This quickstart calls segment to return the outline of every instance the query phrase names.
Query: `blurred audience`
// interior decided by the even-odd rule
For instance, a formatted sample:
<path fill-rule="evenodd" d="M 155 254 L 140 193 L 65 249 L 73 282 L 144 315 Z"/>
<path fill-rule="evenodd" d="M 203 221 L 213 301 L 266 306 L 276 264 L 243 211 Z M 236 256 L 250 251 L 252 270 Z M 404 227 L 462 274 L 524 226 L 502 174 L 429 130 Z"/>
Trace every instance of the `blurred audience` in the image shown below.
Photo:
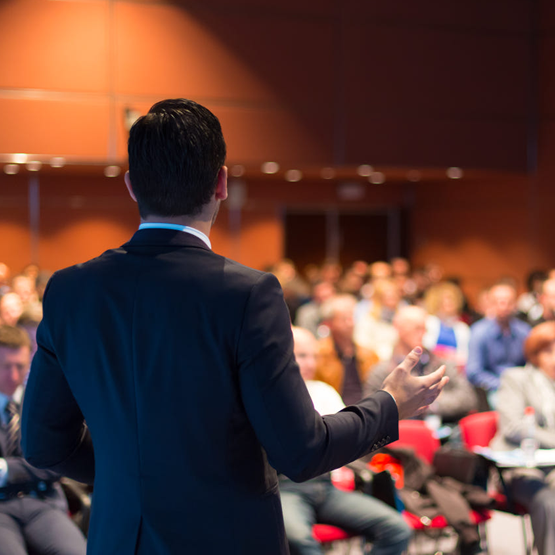
<path fill-rule="evenodd" d="M 526 320 L 535 319 L 537 316 L 537 310 L 540 306 L 540 302 L 539 298 L 541 294 L 543 282 L 548 279 L 548 273 L 542 270 L 533 270 L 527 277 L 526 281 L 527 291 L 520 295 L 517 300 L 517 309 L 520 315 Z"/>
<path fill-rule="evenodd" d="M 381 360 L 389 360 L 391 356 L 397 338 L 397 334 L 392 322 L 395 314 L 401 302 L 401 295 L 397 285 L 394 280 L 388 278 L 377 281 L 374 287 L 374 292 L 371 302 L 367 304 L 369 310 L 356 320 L 354 336 L 357 343 L 362 346 L 375 352 Z"/>
<path fill-rule="evenodd" d="M 11 290 L 15 293 L 18 294 L 25 308 L 40 301 L 36 289 L 36 276 L 35 278 L 22 274 L 20 274 L 13 277 L 11 286 Z"/>
<path fill-rule="evenodd" d="M 453 283 L 444 281 L 431 286 L 424 296 L 424 305 L 429 314 L 426 323 L 426 333 L 423 339 L 423 343 L 426 348 L 438 355 L 442 359 L 451 361 L 461 368 L 465 367 L 468 357 L 468 347 L 470 335 L 470 327 L 462 321 L 461 316 L 464 302 L 461 290 Z"/>
<path fill-rule="evenodd" d="M 524 349 L 528 363 L 523 367 L 512 368 L 505 371 L 501 377 L 497 401 L 497 410 L 499 414 L 498 432 L 490 444 L 494 450 L 511 450 L 519 447 L 522 440 L 532 436 L 540 449 L 555 449 L 555 322 L 545 322 L 534 327 L 524 343 Z M 526 507 L 530 515 L 534 534 L 534 543 L 539 555 L 551 555 L 555 553 L 555 466 L 532 468 L 522 468 L 504 471 L 505 479 L 514 500 Z M 532 431 L 528 427 L 524 415 L 527 407 L 534 408 L 535 426 Z"/>
<path fill-rule="evenodd" d="M 523 343 L 530 330 L 530 326 L 515 317 L 516 307 L 516 291 L 513 285 L 507 282 L 495 284 L 489 291 L 489 301 L 492 318 L 484 318 L 475 323 L 471 327 L 469 346 L 469 353 L 466 371 L 469 381 L 478 388 L 486 392 L 488 404 L 492 408 L 496 407 L 496 392 L 499 386 L 501 374 L 509 367 L 520 366 L 525 363 L 523 348 Z"/>
<path fill-rule="evenodd" d="M 410 529 L 398 512 L 381 501 L 363 493 L 341 491 L 332 484 L 330 472 L 317 478 L 301 483 L 295 483 L 280 474 L 280 492 L 285 528 L 292 554 L 303 555 L 313 555 L 325 553 L 312 534 L 312 528 L 314 523 L 323 523 L 343 528 L 355 534 L 364 536 L 373 546 L 371 553 L 375 555 L 401 555 L 407 548 L 411 533 Z M 345 406 L 336 390 L 327 384 L 314 379 L 316 372 L 317 342 L 309 330 L 293 327 L 295 357 L 316 409 L 321 415 L 332 414 L 341 410 Z"/>
<path fill-rule="evenodd" d="M 15 326 L 23 312 L 24 308 L 23 302 L 20 296 L 14 292 L 7 292 L 0 299 L 0 324 Z"/>
<path fill-rule="evenodd" d="M 323 280 L 315 283 L 312 289 L 312 300 L 302 305 L 297 311 L 295 320 L 295 324 L 300 327 L 308 329 L 316 336 L 318 336 L 318 329 L 322 322 L 322 316 L 321 309 L 323 303 L 335 295 L 336 291 L 332 283 Z"/>
<path fill-rule="evenodd" d="M 54 472 L 35 468 L 26 462 L 21 451 L 19 424 L 23 386 L 30 365 L 30 342 L 24 330 L 11 326 L 1 325 L 0 331 L 0 553 L 8 555 L 24 555 L 28 553 L 36 555 L 86 555 L 86 542 L 84 536 L 69 518 L 67 502 L 59 483 L 60 476 Z"/>
<path fill-rule="evenodd" d="M 450 378 L 442 393 L 422 416 L 437 415 L 445 423 L 455 423 L 461 418 L 477 408 L 476 396 L 472 387 L 466 379 L 464 375 L 458 372 L 453 362 L 443 361 L 432 352 L 427 349 L 423 349 L 423 353 L 419 362 L 411 372 L 415 375 L 423 376 L 432 372 L 445 363 L 446 368 L 446 375 Z M 421 346 L 426 332 L 427 314 L 423 308 L 415 306 L 407 306 L 399 309 L 393 322 L 398 334 L 398 339 L 396 343 L 390 360 L 379 362 L 371 368 L 364 387 L 364 395 L 369 395 L 381 389 L 383 381 L 416 346 Z"/>
<path fill-rule="evenodd" d="M 283 259 L 271 267 L 270 271 L 277 277 L 283 290 L 284 298 L 290 313 L 291 320 L 295 321 L 296 313 L 300 306 L 310 300 L 310 289 L 308 285 L 298 273 L 295 264 L 290 259 Z"/>
<path fill-rule="evenodd" d="M 324 303 L 322 307 L 323 324 L 329 329 L 329 336 L 321 339 L 319 343 L 319 357 L 316 374 L 316 379 L 330 384 L 341 396 L 345 404 L 357 403 L 362 397 L 362 385 L 366 379 L 369 369 L 378 359 L 377 355 L 372 351 L 356 344 L 354 337 L 354 319 L 353 315 L 357 300 L 351 295 L 341 294 L 333 297 Z"/>
<path fill-rule="evenodd" d="M 521 314 L 524 320 L 533 327 L 543 322 L 555 320 L 555 279 L 547 279 L 542 282 L 540 286 L 539 293 L 537 297 L 537 303 L 531 306 L 526 314 Z"/>

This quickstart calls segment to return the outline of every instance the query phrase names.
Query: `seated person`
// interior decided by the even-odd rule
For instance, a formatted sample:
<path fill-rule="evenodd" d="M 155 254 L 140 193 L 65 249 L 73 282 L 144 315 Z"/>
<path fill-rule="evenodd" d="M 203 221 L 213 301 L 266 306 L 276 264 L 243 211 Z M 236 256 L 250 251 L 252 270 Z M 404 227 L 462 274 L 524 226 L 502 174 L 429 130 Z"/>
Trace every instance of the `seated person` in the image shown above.
<path fill-rule="evenodd" d="M 425 310 L 416 306 L 407 306 L 399 309 L 393 322 L 398 334 L 398 339 L 395 345 L 392 358 L 388 361 L 378 363 L 371 368 L 366 382 L 364 391 L 365 395 L 369 395 L 381 389 L 383 381 L 414 347 L 422 345 L 424 335 L 426 331 L 427 314 Z M 440 417 L 445 423 L 454 423 L 477 407 L 477 401 L 475 393 L 472 387 L 463 375 L 459 373 L 453 363 L 446 363 L 446 375 L 449 380 L 442 393 L 432 404 L 423 416 L 434 414 Z M 412 369 L 412 374 L 419 375 L 425 375 L 431 373 L 443 363 L 436 355 L 424 349 L 420 362 Z"/>
<path fill-rule="evenodd" d="M 491 443 L 491 447 L 496 450 L 508 450 L 518 448 L 522 439 L 530 433 L 523 418 L 526 407 L 530 406 L 535 409 L 536 426 L 533 435 L 540 449 L 555 449 L 555 322 L 545 322 L 533 328 L 524 344 L 524 350 L 528 363 L 523 367 L 507 369 L 501 377 L 501 383 L 498 391 L 497 408 L 499 415 L 498 431 Z M 522 468 L 504 471 L 506 481 L 514 500 L 525 507 L 530 513 L 535 545 L 539 555 L 551 555 L 555 553 L 555 467 L 543 467 L 541 468 Z"/>
<path fill-rule="evenodd" d="M 54 472 L 36 469 L 24 460 L 20 446 L 19 414 L 23 383 L 28 371 L 30 362 L 30 341 L 25 331 L 19 328 L 4 325 L 0 327 L 0 555 L 24 555 L 31 551 L 34 555 L 86 555 L 86 542 L 84 537 L 68 516 L 67 502 L 58 482 L 60 476 Z"/>
<path fill-rule="evenodd" d="M 312 537 L 312 526 L 318 522 L 337 526 L 349 532 L 363 536 L 373 544 L 372 555 L 400 555 L 407 548 L 411 533 L 410 529 L 398 512 L 384 503 L 370 496 L 357 492 L 345 492 L 333 487 L 329 473 L 303 483 L 295 483 L 280 475 L 280 491 L 285 527 L 292 554 L 305 555 L 323 553 L 320 544 Z M 293 328 L 294 340 L 294 351 L 299 367 L 317 411 L 321 414 L 332 414 L 342 409 L 344 405 L 336 390 L 327 384 L 313 380 L 316 368 L 317 343 L 314 337 L 307 329 Z"/>
<path fill-rule="evenodd" d="M 397 285 L 392 279 L 382 279 L 375 284 L 372 300 L 365 312 L 355 319 L 354 339 L 358 344 L 376 353 L 380 360 L 389 360 L 397 337 L 395 329 L 391 322 L 398 308 L 406 304 L 401 298 L 401 294 Z"/>
<path fill-rule="evenodd" d="M 352 295 L 342 294 L 333 297 L 323 304 L 322 309 L 323 323 L 329 330 L 329 336 L 321 339 L 318 344 L 319 356 L 316 371 L 316 379 L 329 384 L 341 395 L 344 403 L 348 405 L 356 403 L 363 398 L 363 385 L 369 369 L 378 359 L 375 353 L 357 344 L 354 338 L 354 311 L 356 304 L 356 300 Z"/>
<path fill-rule="evenodd" d="M 530 326 L 515 317 L 516 305 L 516 290 L 511 284 L 502 282 L 491 287 L 488 297 L 492 318 L 484 318 L 473 324 L 470 331 L 469 354 L 466 369 L 468 380 L 475 386 L 485 391 L 487 395 L 489 406 L 496 409 L 496 392 L 499 386 L 500 378 L 505 369 L 523 365 L 525 361 L 523 350 L 523 343 L 530 330 Z"/>
<path fill-rule="evenodd" d="M 468 357 L 468 346 L 470 335 L 470 328 L 461 318 L 464 301 L 464 297 L 460 288 L 453 283 L 445 281 L 431 286 L 426 293 L 424 299 L 425 307 L 429 314 L 426 325 L 427 331 L 423 339 L 424 346 L 444 360 L 450 360 L 459 368 L 465 368 Z"/>

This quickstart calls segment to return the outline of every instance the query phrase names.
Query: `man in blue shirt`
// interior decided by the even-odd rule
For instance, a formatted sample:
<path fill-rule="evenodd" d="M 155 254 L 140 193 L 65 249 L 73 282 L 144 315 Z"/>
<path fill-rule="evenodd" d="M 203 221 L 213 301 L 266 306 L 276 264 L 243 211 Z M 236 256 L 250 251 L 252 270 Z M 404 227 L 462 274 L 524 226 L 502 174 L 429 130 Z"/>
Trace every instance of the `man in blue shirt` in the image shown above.
<path fill-rule="evenodd" d="M 504 370 L 510 367 L 522 366 L 526 363 L 523 351 L 523 343 L 530 330 L 530 326 L 518 319 L 514 315 L 516 308 L 516 289 L 508 283 L 499 283 L 490 288 L 489 297 L 493 318 L 485 318 L 472 325 L 469 346 L 469 356 L 466 371 L 469 381 L 477 387 L 486 391 L 490 408 L 495 408 L 495 393 L 499 387 L 500 377 Z"/>

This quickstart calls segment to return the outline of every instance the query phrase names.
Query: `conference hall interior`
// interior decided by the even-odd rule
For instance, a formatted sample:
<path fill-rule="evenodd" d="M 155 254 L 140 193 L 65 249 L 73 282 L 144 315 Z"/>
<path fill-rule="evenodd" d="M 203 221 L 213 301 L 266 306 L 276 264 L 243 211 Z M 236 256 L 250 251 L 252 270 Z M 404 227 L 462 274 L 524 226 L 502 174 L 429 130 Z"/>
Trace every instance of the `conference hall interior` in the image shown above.
<path fill-rule="evenodd" d="M 379 389 L 397 357 L 410 351 L 415 334 L 425 350 L 425 364 L 446 363 L 452 372 L 450 402 L 438 403 L 401 429 L 401 439 L 389 449 L 331 473 L 333 488 L 374 497 L 394 511 L 410 533 L 408 554 L 428 554 L 555 555 L 555 473 L 555 363 L 547 360 L 555 345 L 555 187 L 555 3 L 549 0 L 123 0 L 0 0 L 0 236 L 0 327 L 22 327 L 30 336 L 32 353 L 46 285 L 53 272 L 90 259 L 127 242 L 139 226 L 139 213 L 125 186 L 129 129 L 160 99 L 189 98 L 205 106 L 219 118 L 227 145 L 228 194 L 210 234 L 213 251 L 247 266 L 277 275 L 298 341 L 308 329 L 319 362 L 310 380 L 328 382 L 346 406 Z M 461 495 L 470 519 L 463 526 L 436 503 L 429 514 L 410 505 L 409 473 L 395 447 L 426 461 L 436 482 L 447 488 L 450 479 L 486 494 L 486 504 L 474 506 L 470 495 Z M 310 530 L 321 553 L 372 553 L 372 540 L 355 529 L 318 520 L 316 511 Z M 93 488 L 61 478 L 70 518 L 86 537 Z M 524 469 L 540 472 L 546 500 L 517 494 L 512 475 Z M 509 382 L 526 374 L 548 384 L 529 397 Z M 14 497 L 3 478 L 1 430 L 10 420 L 0 414 L 0 509 Z M 331 358 L 350 380 L 331 378 Z M 549 401 L 536 405 L 536 398 L 547 386 Z M 314 553 L 291 541 L 291 553 Z M 425 484 L 412 493 L 433 497 Z M 28 553 L 42 555 L 41 547 L 27 545 Z M 0 555 L 5 531 L 0 517 Z"/>

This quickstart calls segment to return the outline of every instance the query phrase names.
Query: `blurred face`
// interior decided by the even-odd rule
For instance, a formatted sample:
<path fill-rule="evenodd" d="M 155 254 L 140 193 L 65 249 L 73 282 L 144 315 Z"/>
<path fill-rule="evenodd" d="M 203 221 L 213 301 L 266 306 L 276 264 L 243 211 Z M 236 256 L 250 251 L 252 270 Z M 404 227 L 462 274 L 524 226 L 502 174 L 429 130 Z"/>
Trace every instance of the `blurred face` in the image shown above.
<path fill-rule="evenodd" d="M 320 304 L 331 298 L 335 293 L 333 285 L 328 282 L 322 282 L 314 286 L 313 294 L 313 298 L 315 302 L 320 303 Z"/>
<path fill-rule="evenodd" d="M 492 312 L 497 320 L 501 322 L 507 322 L 512 316 L 516 307 L 516 293 L 512 287 L 503 285 L 492 287 L 489 297 Z"/>
<path fill-rule="evenodd" d="M 0 392 L 10 397 L 14 394 L 17 388 L 23 383 L 29 367 L 30 361 L 30 351 L 28 347 L 12 348 L 4 347 L 0 347 Z"/>
<path fill-rule="evenodd" d="M 555 313 L 555 280 L 547 280 L 543 285 L 541 300 L 542 305 L 550 312 Z"/>
<path fill-rule="evenodd" d="M 338 337 L 348 339 L 352 338 L 354 331 L 354 307 L 349 305 L 350 306 L 338 306 L 335 311 L 334 314 L 329 322 L 329 327 L 332 334 Z"/>
<path fill-rule="evenodd" d="M 448 292 L 442 294 L 440 302 L 440 312 L 448 316 L 455 316 L 458 312 L 457 300 L 455 299 L 454 295 Z"/>
<path fill-rule="evenodd" d="M 396 309 L 398 304 L 400 300 L 400 295 L 398 290 L 396 286 L 388 287 L 383 290 L 382 295 L 382 305 L 385 307 L 393 310 Z"/>
<path fill-rule="evenodd" d="M 12 287 L 13 292 L 17 293 L 23 302 L 24 303 L 28 303 L 32 298 L 35 294 L 35 289 L 34 282 L 29 278 L 22 276 L 13 280 Z"/>
<path fill-rule="evenodd" d="M 317 344 L 316 340 L 311 333 L 303 329 L 298 329 L 293 331 L 294 339 L 294 352 L 296 360 L 299 366 L 300 372 L 304 380 L 312 380 L 315 376 L 317 361 Z"/>
<path fill-rule="evenodd" d="M 407 351 L 413 349 L 417 346 L 422 346 L 422 342 L 426 329 L 426 316 L 424 311 L 418 310 L 411 310 L 403 313 L 395 320 L 395 326 L 397 330 L 400 344 L 404 346 Z"/>
<path fill-rule="evenodd" d="M 23 311 L 23 305 L 20 297 L 15 293 L 6 293 L 0 301 L 0 321 L 7 325 L 15 326 Z"/>
<path fill-rule="evenodd" d="M 555 380 L 555 342 L 553 342 L 545 348 L 540 351 L 537 355 L 537 367 L 547 375 L 551 380 Z"/>

